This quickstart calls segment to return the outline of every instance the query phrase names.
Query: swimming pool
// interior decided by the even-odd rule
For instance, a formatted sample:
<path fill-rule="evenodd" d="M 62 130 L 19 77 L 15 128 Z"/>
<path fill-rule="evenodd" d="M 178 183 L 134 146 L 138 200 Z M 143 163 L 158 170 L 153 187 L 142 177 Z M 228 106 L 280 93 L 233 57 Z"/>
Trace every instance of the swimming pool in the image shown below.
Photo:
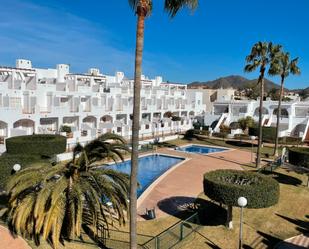
<path fill-rule="evenodd" d="M 191 153 L 206 154 L 216 152 L 220 152 L 228 150 L 224 148 L 209 147 L 207 146 L 192 145 L 188 145 L 190 146 L 178 147 L 177 150 L 178 150 Z"/>
<path fill-rule="evenodd" d="M 140 187 L 137 192 L 138 197 L 145 191 L 147 187 L 166 171 L 180 162 L 184 160 L 184 158 L 180 158 L 176 157 L 162 155 L 152 155 L 144 156 L 139 158 L 139 168 L 137 177 L 140 184 Z M 122 162 L 109 166 L 113 169 L 118 170 L 125 173 L 130 174 L 131 166 L 131 160 L 126 161 Z"/>

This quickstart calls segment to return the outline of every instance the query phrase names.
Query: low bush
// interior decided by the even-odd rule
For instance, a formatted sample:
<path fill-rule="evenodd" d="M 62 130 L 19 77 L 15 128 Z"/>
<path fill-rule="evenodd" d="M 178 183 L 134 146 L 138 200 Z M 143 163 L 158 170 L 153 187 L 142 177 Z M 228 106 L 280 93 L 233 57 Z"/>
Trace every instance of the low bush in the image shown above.
<path fill-rule="evenodd" d="M 199 134 L 206 136 L 209 136 L 210 132 L 207 130 L 202 130 L 202 132 L 201 130 Z"/>
<path fill-rule="evenodd" d="M 177 116 L 172 116 L 171 120 L 172 118 L 172 121 L 181 121 L 181 117 Z"/>
<path fill-rule="evenodd" d="M 213 135 L 212 136 L 224 139 L 225 137 L 226 139 L 229 133 L 225 132 L 215 132 L 211 134 Z"/>
<path fill-rule="evenodd" d="M 262 138 L 263 142 L 268 142 L 273 143 L 275 141 L 276 137 L 276 128 L 274 127 L 263 127 L 263 136 Z M 257 127 L 249 127 L 249 135 L 252 136 L 258 136 L 259 134 L 259 128 Z"/>
<path fill-rule="evenodd" d="M 195 138 L 195 130 L 194 129 L 190 129 L 189 131 L 188 129 L 184 135 L 184 139 L 191 140 L 194 138 Z"/>
<path fill-rule="evenodd" d="M 193 123 L 193 128 L 196 130 L 200 130 L 200 127 L 202 127 L 201 123 L 197 122 L 195 123 Z"/>
<path fill-rule="evenodd" d="M 72 131 L 71 127 L 66 125 L 62 125 L 60 128 L 60 132 L 62 132 L 71 133 Z"/>
<path fill-rule="evenodd" d="M 293 145 L 298 145 L 302 144 L 302 138 L 298 137 L 281 137 L 279 138 L 279 142 L 280 144 Z"/>
<path fill-rule="evenodd" d="M 221 133 L 225 133 L 229 134 L 231 132 L 231 128 L 229 126 L 225 125 L 221 125 L 220 127 L 220 131 Z"/>
<path fill-rule="evenodd" d="M 234 137 L 235 139 L 246 140 L 250 140 L 250 136 L 245 134 L 235 134 Z"/>
<path fill-rule="evenodd" d="M 293 147 L 288 149 L 289 151 L 289 162 L 294 165 L 305 167 L 309 168 L 309 149 L 307 148 L 299 148 Z"/>
<path fill-rule="evenodd" d="M 66 148 L 66 137 L 58 135 L 31 135 L 27 136 L 21 136 L 8 138 L 6 141 L 6 151 L 10 154 L 29 154 L 44 155 L 48 155 L 48 156 L 65 152 Z"/>
<path fill-rule="evenodd" d="M 207 130 L 194 129 L 194 134 L 199 135 L 209 136 L 210 132 Z"/>
<path fill-rule="evenodd" d="M 229 206 L 238 206 L 237 201 L 240 196 L 246 197 L 248 201 L 247 208 L 263 208 L 271 206 L 277 203 L 279 199 L 279 185 L 277 181 L 268 176 L 265 176 L 258 173 L 250 172 L 246 171 L 230 170 L 217 170 L 209 172 L 204 175 L 204 193 L 211 199 Z"/>

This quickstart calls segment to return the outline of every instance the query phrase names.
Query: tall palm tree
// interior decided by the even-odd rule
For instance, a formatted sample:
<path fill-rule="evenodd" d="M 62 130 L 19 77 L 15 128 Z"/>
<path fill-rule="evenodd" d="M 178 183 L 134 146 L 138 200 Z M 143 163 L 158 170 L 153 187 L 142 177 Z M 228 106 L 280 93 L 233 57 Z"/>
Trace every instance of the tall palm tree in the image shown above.
<path fill-rule="evenodd" d="M 144 30 L 145 18 L 151 14 L 152 8 L 152 0 L 128 0 L 130 5 L 137 16 L 136 46 L 135 57 L 134 89 L 133 115 L 132 130 L 132 144 L 131 167 L 130 194 L 130 245 L 131 249 L 135 249 L 137 246 L 136 228 L 137 208 L 137 196 L 136 192 L 137 188 L 138 155 L 139 128 L 140 112 L 140 100 L 141 80 L 142 64 L 142 60 L 144 41 Z M 192 9 L 196 9 L 199 0 L 165 0 L 164 3 L 165 9 L 171 17 L 174 17 L 181 8 L 186 7 Z"/>
<path fill-rule="evenodd" d="M 278 156 L 278 149 L 279 131 L 281 112 L 281 106 L 284 88 L 284 84 L 285 80 L 290 74 L 290 73 L 294 75 L 298 75 L 301 73 L 300 69 L 297 64 L 298 64 L 298 58 L 296 58 L 292 60 L 290 60 L 290 54 L 287 52 L 282 52 L 277 54 L 277 55 L 271 64 L 269 72 L 270 75 L 279 75 L 281 78 L 281 83 L 279 97 L 279 101 L 276 116 L 277 114 L 276 129 L 276 137 L 274 151 L 274 155 Z"/>
<path fill-rule="evenodd" d="M 55 249 L 57 248 L 60 240 L 73 238 L 81 235 L 81 229 L 82 225 L 87 225 L 91 228 L 96 227 L 99 223 L 108 226 L 115 219 L 112 215 L 112 210 L 106 206 L 103 200 L 109 200 L 113 206 L 113 211 L 117 214 L 116 218 L 122 225 L 125 221 L 125 211 L 128 210 L 129 184 L 129 175 L 111 169 L 107 166 L 103 166 L 100 170 L 94 170 L 96 164 L 103 159 L 109 158 L 115 161 L 123 160 L 122 152 L 128 150 L 122 138 L 114 134 L 105 134 L 85 146 L 77 145 L 73 152 L 73 160 L 66 164 L 62 164 L 51 167 L 41 166 L 36 166 L 25 169 L 13 176 L 9 181 L 7 187 L 9 194 L 9 202 L 7 212 L 9 229 L 14 233 L 33 238 L 36 243 L 40 244 L 40 237 L 46 240 L 50 238 Z"/>
<path fill-rule="evenodd" d="M 252 47 L 251 52 L 246 58 L 247 65 L 244 67 L 245 72 L 252 72 L 259 68 L 260 73 L 257 84 L 259 85 L 260 91 L 259 117 L 259 127 L 258 146 L 256 164 L 256 168 L 260 167 L 261 154 L 262 136 L 262 131 L 263 123 L 262 125 L 263 113 L 263 109 L 264 87 L 264 81 L 265 73 L 270 63 L 274 60 L 275 56 L 279 53 L 281 49 L 281 45 L 274 45 L 270 42 L 262 42 L 258 42 Z"/>

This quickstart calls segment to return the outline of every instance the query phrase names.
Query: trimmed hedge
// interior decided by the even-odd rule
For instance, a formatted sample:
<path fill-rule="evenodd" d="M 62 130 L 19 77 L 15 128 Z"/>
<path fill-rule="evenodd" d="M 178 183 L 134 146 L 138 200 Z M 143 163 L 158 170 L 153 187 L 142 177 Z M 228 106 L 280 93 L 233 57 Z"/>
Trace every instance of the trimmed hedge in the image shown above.
<path fill-rule="evenodd" d="M 230 170 L 217 170 L 209 172 L 204 175 L 204 193 L 211 199 L 224 204 L 231 206 L 238 206 L 237 202 L 238 198 L 242 196 L 247 198 L 248 202 L 246 207 L 251 208 L 263 208 L 268 207 L 274 205 L 278 202 L 279 198 L 279 185 L 277 181 L 268 176 L 265 176 L 258 173 L 250 172 L 246 171 Z"/>
<path fill-rule="evenodd" d="M 299 145 L 303 143 L 302 140 L 302 138 L 300 137 L 289 137 L 285 136 L 287 137 L 279 137 L 279 142 L 280 144 L 295 145 Z"/>
<path fill-rule="evenodd" d="M 31 135 L 27 136 L 23 136 L 13 137 L 6 139 L 6 149 L 7 153 L 12 154 L 25 154 L 46 155 L 48 156 L 65 152 L 66 148 L 66 137 L 58 135 Z"/>
<path fill-rule="evenodd" d="M 309 168 L 309 149 L 307 148 L 299 148 L 293 147 L 288 149 L 289 151 L 289 162 L 294 165 L 305 167 Z"/>
<path fill-rule="evenodd" d="M 235 134 L 234 137 L 236 139 L 250 140 L 250 136 L 245 134 Z"/>
<path fill-rule="evenodd" d="M 224 139 L 225 137 L 226 139 L 229 133 L 225 132 L 214 132 L 213 131 L 212 136 Z"/>
<path fill-rule="evenodd" d="M 38 155 L 22 154 L 24 155 L 16 154 L 10 155 L 6 153 L 4 153 L 0 158 L 0 192 L 3 188 L 4 190 L 5 185 L 11 174 L 12 169 L 14 164 L 18 164 L 17 163 L 21 165 L 22 169 L 26 168 L 30 166 L 34 163 L 43 163 L 47 165 L 51 165 L 47 159 L 43 159 Z"/>
<path fill-rule="evenodd" d="M 184 135 L 184 139 L 189 140 L 193 140 L 191 139 L 195 138 L 195 130 L 194 129 L 190 129 L 189 131 L 188 129 Z"/>
<path fill-rule="evenodd" d="M 263 142 L 269 142 L 273 143 L 275 141 L 276 137 L 276 128 L 274 127 L 263 127 L 263 136 L 262 138 Z M 252 136 L 258 136 L 259 134 L 259 128 L 257 127 L 249 127 L 249 135 Z"/>

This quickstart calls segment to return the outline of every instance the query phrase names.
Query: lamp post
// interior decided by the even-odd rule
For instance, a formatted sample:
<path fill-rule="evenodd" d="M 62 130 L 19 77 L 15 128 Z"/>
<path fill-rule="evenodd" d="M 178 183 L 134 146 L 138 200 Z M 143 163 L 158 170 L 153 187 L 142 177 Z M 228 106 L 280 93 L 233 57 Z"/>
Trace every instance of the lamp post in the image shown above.
<path fill-rule="evenodd" d="M 15 172 L 16 173 L 21 170 L 21 165 L 19 164 L 14 164 L 12 168 L 11 174 L 12 176 Z"/>
<path fill-rule="evenodd" d="M 255 140 L 255 136 L 250 136 L 251 142 L 251 163 L 253 160 L 253 141 Z"/>
<path fill-rule="evenodd" d="M 237 202 L 241 209 L 240 220 L 240 225 L 239 242 L 239 249 L 243 248 L 242 247 L 242 241 L 243 225 L 243 209 L 247 204 L 247 199 L 244 197 L 239 197 Z"/>

